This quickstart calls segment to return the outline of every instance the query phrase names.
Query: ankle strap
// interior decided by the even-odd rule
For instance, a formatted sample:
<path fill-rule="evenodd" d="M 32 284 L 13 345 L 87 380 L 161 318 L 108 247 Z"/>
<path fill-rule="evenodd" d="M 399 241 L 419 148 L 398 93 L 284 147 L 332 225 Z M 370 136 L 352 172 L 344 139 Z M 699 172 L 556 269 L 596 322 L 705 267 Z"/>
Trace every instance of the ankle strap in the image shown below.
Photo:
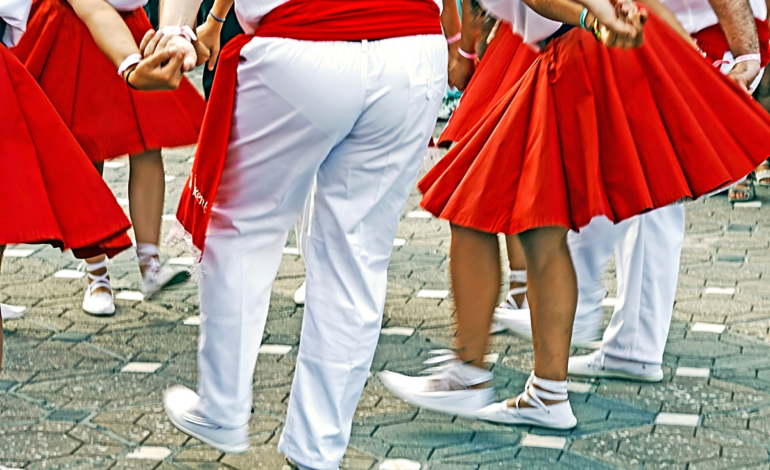
<path fill-rule="evenodd" d="M 98 262 L 94 263 L 90 263 L 86 261 L 85 261 L 79 266 L 84 266 L 88 272 L 95 271 L 107 267 L 107 263 L 106 258 Z"/>
<path fill-rule="evenodd" d="M 550 413 L 550 410 L 543 400 L 563 401 L 568 400 L 567 388 L 566 381 L 555 381 L 543 379 L 536 377 L 533 372 L 530 376 L 526 384 L 524 392 L 518 396 L 515 403 L 518 410 L 519 404 L 521 400 L 531 406 Z"/>
<path fill-rule="evenodd" d="M 88 277 L 91 281 L 88 286 L 88 290 L 89 294 L 98 288 L 103 288 L 108 289 L 112 294 L 113 290 L 109 278 L 109 272 L 107 271 L 99 275 L 93 273 L 93 272 L 107 267 L 106 259 L 96 263 L 92 263 L 82 262 L 78 269 L 85 267 Z"/>
<path fill-rule="evenodd" d="M 509 282 L 527 283 L 527 270 L 511 270 L 509 274 Z"/>

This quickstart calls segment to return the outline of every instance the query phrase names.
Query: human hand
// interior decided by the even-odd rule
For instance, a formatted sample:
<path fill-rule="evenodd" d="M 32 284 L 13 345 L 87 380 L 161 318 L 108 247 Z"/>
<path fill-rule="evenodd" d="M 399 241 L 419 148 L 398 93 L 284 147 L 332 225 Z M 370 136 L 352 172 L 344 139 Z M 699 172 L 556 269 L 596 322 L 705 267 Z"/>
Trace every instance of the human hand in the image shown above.
<path fill-rule="evenodd" d="M 166 34 L 161 30 L 157 32 L 150 30 L 144 36 L 140 44 L 140 52 L 144 58 L 148 58 L 157 52 L 172 49 L 181 52 L 183 59 L 183 73 L 192 70 L 198 63 L 198 52 L 201 52 L 205 57 L 200 63 L 205 62 L 209 58 L 207 54 L 208 49 L 204 47 L 197 47 L 183 36 L 171 34 Z"/>
<path fill-rule="evenodd" d="M 615 6 L 616 15 L 619 20 L 631 27 L 634 32 L 633 34 L 626 34 L 610 28 L 603 24 L 599 24 L 600 36 L 600 41 L 608 47 L 614 47 L 626 49 L 640 48 L 644 41 L 643 28 L 649 13 L 645 10 L 639 9 L 635 2 L 625 0 L 621 0 Z"/>
<path fill-rule="evenodd" d="M 196 32 L 198 39 L 197 43 L 207 49 L 208 55 L 208 69 L 213 71 L 216 64 L 220 50 L 220 35 L 223 23 L 212 20 L 210 16 L 202 26 L 198 27 Z M 198 57 L 199 66 L 202 63 L 200 59 L 201 55 L 199 52 Z"/>
<path fill-rule="evenodd" d="M 448 79 L 448 83 L 450 87 L 455 87 L 462 92 L 466 88 L 476 69 L 478 61 L 477 59 L 469 59 L 464 57 L 459 54 L 459 47 L 453 49 L 450 48 Z"/>
<path fill-rule="evenodd" d="M 144 59 L 135 66 L 124 72 L 123 77 L 130 86 L 136 89 L 147 91 L 170 90 L 177 89 L 183 77 L 183 72 L 184 54 L 180 51 L 173 48 L 158 51 L 150 57 Z"/>
<path fill-rule="evenodd" d="M 759 61 L 749 60 L 747 61 L 737 63 L 727 75 L 727 77 L 731 79 L 736 83 L 744 90 L 748 93 L 751 93 L 751 86 L 758 75 L 761 68 Z"/>

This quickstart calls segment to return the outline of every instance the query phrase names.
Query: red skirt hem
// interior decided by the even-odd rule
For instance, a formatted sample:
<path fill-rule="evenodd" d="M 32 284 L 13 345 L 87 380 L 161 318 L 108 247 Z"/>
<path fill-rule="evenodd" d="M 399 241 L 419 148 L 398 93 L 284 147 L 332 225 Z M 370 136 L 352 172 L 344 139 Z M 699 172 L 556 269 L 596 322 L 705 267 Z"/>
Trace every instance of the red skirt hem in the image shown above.
<path fill-rule="evenodd" d="M 0 129 L 0 245 L 17 244 L 48 244 L 63 249 L 71 249 L 80 258 L 106 254 L 111 257 L 130 247 L 132 243 L 126 232 L 130 227 L 130 223 L 108 187 L 71 134 L 39 86 L 19 61 L 6 49 L 0 46 L 0 122 L 4 122 Z"/>

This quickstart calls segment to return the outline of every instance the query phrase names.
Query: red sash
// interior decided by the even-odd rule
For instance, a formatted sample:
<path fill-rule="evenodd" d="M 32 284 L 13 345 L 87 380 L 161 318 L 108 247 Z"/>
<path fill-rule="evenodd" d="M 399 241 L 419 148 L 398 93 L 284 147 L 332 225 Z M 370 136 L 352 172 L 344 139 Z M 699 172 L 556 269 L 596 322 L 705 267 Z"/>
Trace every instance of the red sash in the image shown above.
<path fill-rule="evenodd" d="M 730 49 L 727 39 L 721 25 L 717 23 L 692 35 L 700 49 L 705 52 L 708 59 L 714 62 L 720 61 L 724 58 L 724 54 Z M 770 28 L 767 20 L 755 19 L 758 34 L 762 68 L 766 66 L 770 60 Z"/>
<path fill-rule="evenodd" d="M 442 34 L 438 6 L 431 0 L 291 0 L 272 11 L 260 21 L 256 35 L 263 37 L 277 37 L 313 41 L 341 41 L 374 40 L 417 35 Z M 218 67 L 200 135 L 199 142 L 191 174 L 183 191 L 177 211 L 177 218 L 187 232 L 191 234 L 193 244 L 203 252 L 212 205 L 215 199 L 225 160 L 230 133 L 236 87 L 237 69 L 241 50 L 253 37 L 246 35 L 239 35 L 227 44 L 220 53 Z"/>

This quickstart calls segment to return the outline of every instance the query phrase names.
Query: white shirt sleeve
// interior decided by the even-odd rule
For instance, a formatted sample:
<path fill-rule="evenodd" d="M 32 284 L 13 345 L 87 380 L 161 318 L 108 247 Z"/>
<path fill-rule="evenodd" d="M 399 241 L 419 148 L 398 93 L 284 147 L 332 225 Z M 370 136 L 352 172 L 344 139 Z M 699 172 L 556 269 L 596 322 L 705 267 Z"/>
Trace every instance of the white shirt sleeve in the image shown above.
<path fill-rule="evenodd" d="M 7 24 L 6 31 L 4 37 L 0 38 L 9 48 L 17 44 L 25 31 L 31 6 L 31 0 L 0 0 L 0 15 Z"/>
<path fill-rule="evenodd" d="M 534 48 L 538 48 L 538 42 L 547 38 L 556 32 L 563 24 L 546 18 L 545 18 L 536 13 L 524 3 L 520 0 L 480 0 L 483 6 L 495 16 L 511 24 L 513 32 L 523 38 L 524 42 Z"/>

